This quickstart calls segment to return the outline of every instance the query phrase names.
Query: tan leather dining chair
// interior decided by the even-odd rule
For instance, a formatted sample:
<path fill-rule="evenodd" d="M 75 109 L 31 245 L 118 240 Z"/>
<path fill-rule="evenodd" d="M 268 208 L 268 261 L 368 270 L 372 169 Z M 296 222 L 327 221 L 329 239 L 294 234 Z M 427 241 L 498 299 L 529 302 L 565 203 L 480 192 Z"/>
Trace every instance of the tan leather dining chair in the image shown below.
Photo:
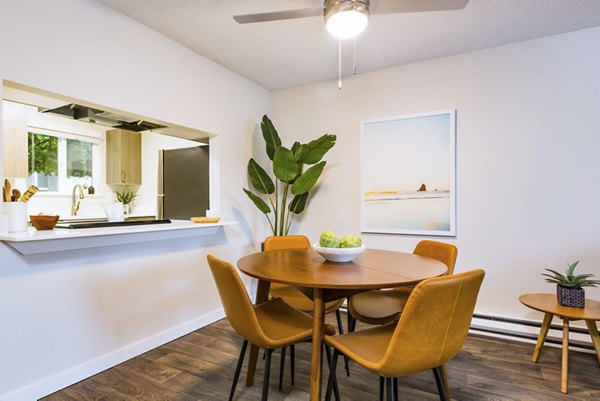
<path fill-rule="evenodd" d="M 468 333 L 478 293 L 485 274 L 483 270 L 479 269 L 453 275 L 427 279 L 417 285 L 411 293 L 398 322 L 337 336 L 325 336 L 325 343 L 335 348 L 330 373 L 325 400 L 330 401 L 332 387 L 335 377 L 335 371 L 339 354 L 345 355 L 370 371 L 384 378 L 387 384 L 387 401 L 398 401 L 397 378 L 432 369 L 440 396 L 441 401 L 447 400 L 439 369 L 443 365 L 449 361 L 460 351 Z"/>
<path fill-rule="evenodd" d="M 262 400 L 267 401 L 268 395 L 271 355 L 274 349 L 281 348 L 303 341 L 310 340 L 313 326 L 312 317 L 290 306 L 279 297 L 260 304 L 253 306 L 237 271 L 231 264 L 208 255 L 208 262 L 213 276 L 227 317 L 234 330 L 244 339 L 237 365 L 229 397 L 229 401 L 233 399 L 248 343 L 266 349 Z"/>
<path fill-rule="evenodd" d="M 397 320 L 402 312 L 408 298 L 414 287 L 411 286 L 388 290 L 376 290 L 358 294 L 350 298 L 348 303 L 349 331 L 354 331 L 357 320 L 368 324 L 379 325 L 389 323 Z M 448 269 L 447 275 L 453 274 L 458 252 L 457 247 L 451 244 L 436 241 L 426 240 L 422 240 L 415 247 L 413 254 L 438 260 L 446 265 Z M 441 366 L 440 371 L 447 395 L 449 392 L 449 386 L 445 368 Z M 380 383 L 381 393 L 383 389 L 383 378 Z"/>
<path fill-rule="evenodd" d="M 414 287 L 401 287 L 401 288 L 389 290 L 378 290 L 370 291 L 358 294 L 351 297 L 348 304 L 348 310 L 353 319 L 351 325 L 353 328 L 357 320 L 369 324 L 386 324 L 397 320 L 413 288 Z M 453 273 L 457 257 L 458 250 L 455 246 L 451 244 L 428 240 L 423 240 L 418 243 L 413 252 L 413 254 L 438 260 L 446 265 L 448 269 L 448 275 Z"/>
<path fill-rule="evenodd" d="M 306 313 L 313 314 L 313 302 L 303 293 L 295 287 L 291 285 L 275 283 L 271 283 L 270 290 L 270 296 L 274 298 L 278 297 L 282 299 L 291 306 Z M 263 245 L 264 251 L 299 249 L 310 249 L 311 245 L 310 241 L 306 236 L 300 235 L 289 235 L 287 236 L 271 236 L 266 238 Z M 325 314 L 335 312 L 338 325 L 339 334 L 343 334 L 343 328 L 340 310 L 338 309 L 343 305 L 344 298 L 325 303 Z M 290 348 L 291 374 L 291 382 L 294 383 L 294 348 L 293 344 Z M 281 376 L 283 372 L 283 363 L 280 372 L 280 390 L 281 388 Z M 282 360 L 286 352 L 282 350 Z M 346 363 L 346 369 L 348 375 L 349 369 Z"/>
<path fill-rule="evenodd" d="M 310 299 L 294 286 L 276 283 L 271 283 L 270 292 L 271 297 L 280 297 L 287 303 L 295 308 L 307 313 L 312 314 L 313 310 L 313 301 Z M 264 251 L 296 249 L 308 249 L 312 247 L 310 241 L 306 236 L 300 235 L 290 235 L 288 236 L 271 236 L 266 238 L 264 242 Z M 338 324 L 338 330 L 343 334 L 343 327 L 341 321 L 341 315 L 339 309 L 342 305 L 345 299 L 341 299 L 325 303 L 325 313 L 335 312 Z"/>

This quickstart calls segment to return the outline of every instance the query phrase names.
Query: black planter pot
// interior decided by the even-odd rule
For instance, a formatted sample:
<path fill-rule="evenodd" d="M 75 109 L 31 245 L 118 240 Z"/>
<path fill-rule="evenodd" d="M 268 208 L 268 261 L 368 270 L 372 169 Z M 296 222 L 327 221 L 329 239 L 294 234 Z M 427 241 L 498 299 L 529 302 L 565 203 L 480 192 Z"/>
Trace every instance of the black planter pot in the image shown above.
<path fill-rule="evenodd" d="M 557 284 L 557 299 L 558 303 L 562 306 L 578 308 L 585 308 L 585 292 L 583 288 L 568 288 Z"/>

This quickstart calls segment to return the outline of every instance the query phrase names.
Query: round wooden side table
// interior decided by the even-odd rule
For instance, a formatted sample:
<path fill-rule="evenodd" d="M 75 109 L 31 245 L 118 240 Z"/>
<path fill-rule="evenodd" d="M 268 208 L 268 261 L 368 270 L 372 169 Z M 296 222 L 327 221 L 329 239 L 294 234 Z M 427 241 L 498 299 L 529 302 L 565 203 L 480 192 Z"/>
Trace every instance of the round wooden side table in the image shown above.
<path fill-rule="evenodd" d="M 561 383 L 561 392 L 566 394 L 568 391 L 568 354 L 569 332 L 569 321 L 574 320 L 584 320 L 586 324 L 595 349 L 597 358 L 600 364 L 600 338 L 596 324 L 596 321 L 600 321 L 600 302 L 588 299 L 585 300 L 585 308 L 580 308 L 564 307 L 557 303 L 556 294 L 524 294 L 519 297 L 520 302 L 526 306 L 544 313 L 544 318 L 534 351 L 532 361 L 536 363 L 544 343 L 552 320 L 555 315 L 563 319 L 562 358 Z"/>

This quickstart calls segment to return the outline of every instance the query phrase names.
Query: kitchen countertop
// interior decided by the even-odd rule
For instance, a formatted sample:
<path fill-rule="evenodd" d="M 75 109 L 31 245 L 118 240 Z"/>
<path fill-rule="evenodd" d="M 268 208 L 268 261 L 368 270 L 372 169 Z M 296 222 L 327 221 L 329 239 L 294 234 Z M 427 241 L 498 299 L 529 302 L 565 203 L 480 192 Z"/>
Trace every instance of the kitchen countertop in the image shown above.
<path fill-rule="evenodd" d="M 18 232 L 0 235 L 0 240 L 24 255 L 87 248 L 160 240 L 193 236 L 214 234 L 223 226 L 238 224 L 235 222 L 224 222 L 203 224 L 193 223 L 187 220 L 172 220 L 170 224 L 156 224 L 97 228 L 77 229 L 65 229 L 43 230 L 39 231 L 31 227 L 26 232 Z"/>

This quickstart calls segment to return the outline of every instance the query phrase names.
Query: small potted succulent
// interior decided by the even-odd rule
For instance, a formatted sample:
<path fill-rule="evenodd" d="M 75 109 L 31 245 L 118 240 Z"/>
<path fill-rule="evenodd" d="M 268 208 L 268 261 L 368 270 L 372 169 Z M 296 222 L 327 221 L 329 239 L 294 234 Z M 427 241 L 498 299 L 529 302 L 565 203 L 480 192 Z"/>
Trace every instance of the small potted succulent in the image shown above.
<path fill-rule="evenodd" d="M 138 196 L 131 190 L 124 190 L 122 191 L 115 191 L 117 201 L 123 204 L 124 208 L 124 214 L 127 215 L 131 212 L 131 209 L 133 205 L 133 200 Z"/>
<path fill-rule="evenodd" d="M 564 274 L 563 274 L 551 269 L 544 269 L 552 274 L 544 273 L 542 275 L 547 277 L 545 281 L 557 284 L 557 301 L 562 306 L 581 308 L 585 308 L 585 292 L 583 287 L 595 287 L 600 284 L 600 280 L 589 279 L 594 276 L 591 274 L 583 274 L 575 275 L 574 272 L 575 267 L 579 264 L 579 260 L 569 265 Z"/>

